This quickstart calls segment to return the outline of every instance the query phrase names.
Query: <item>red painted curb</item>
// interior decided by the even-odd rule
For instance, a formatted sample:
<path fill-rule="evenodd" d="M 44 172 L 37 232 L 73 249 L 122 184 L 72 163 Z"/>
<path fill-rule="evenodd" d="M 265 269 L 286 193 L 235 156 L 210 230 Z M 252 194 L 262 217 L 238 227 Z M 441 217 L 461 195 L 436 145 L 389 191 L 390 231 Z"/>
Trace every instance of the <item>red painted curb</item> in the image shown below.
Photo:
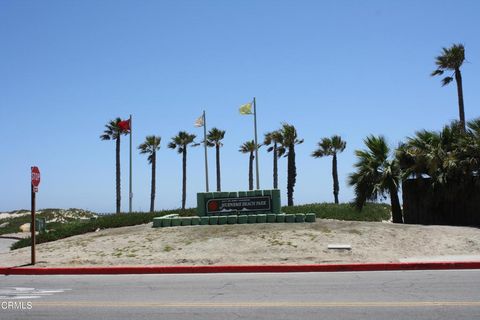
<path fill-rule="evenodd" d="M 480 269 L 480 261 L 474 262 L 430 262 L 408 263 L 378 263 L 356 264 L 326 264 L 304 265 L 238 265 L 216 266 L 129 266 L 121 267 L 117 266 L 111 267 L 73 267 L 69 268 L 55 267 L 48 268 L 30 267 L 0 267 L 0 274 L 9 275 L 59 275 L 74 274 L 78 275 L 83 274 L 174 274 L 197 273 L 261 273 L 284 272 L 334 272 L 357 271 L 378 271 L 413 270 L 435 270 L 458 269 Z"/>

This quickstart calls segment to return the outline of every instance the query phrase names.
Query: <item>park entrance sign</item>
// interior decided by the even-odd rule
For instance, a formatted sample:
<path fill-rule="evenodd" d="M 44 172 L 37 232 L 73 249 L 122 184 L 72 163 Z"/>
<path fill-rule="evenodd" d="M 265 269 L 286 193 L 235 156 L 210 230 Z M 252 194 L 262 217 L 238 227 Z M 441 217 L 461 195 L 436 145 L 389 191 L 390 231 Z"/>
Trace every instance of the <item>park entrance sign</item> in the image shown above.
<path fill-rule="evenodd" d="M 315 222 L 316 217 L 314 213 L 281 213 L 281 207 L 280 190 L 275 189 L 271 190 L 262 190 L 231 192 L 213 192 L 197 193 L 197 208 L 195 216 L 179 216 L 179 214 L 154 217 L 152 227 L 156 228 L 161 227 L 194 226 L 192 225 L 213 225 L 263 223 L 292 223 Z"/>
<path fill-rule="evenodd" d="M 206 211 L 207 215 L 219 214 L 223 214 L 231 212 L 237 213 L 237 212 L 264 211 L 271 211 L 271 203 L 272 201 L 271 196 L 261 196 L 257 197 L 248 197 L 226 198 L 217 198 L 208 200 L 206 206 Z"/>
<path fill-rule="evenodd" d="M 197 214 L 200 216 L 215 216 L 246 214 L 264 214 L 271 213 L 280 214 L 280 192 L 277 188 L 273 190 L 259 190 L 251 191 L 229 192 L 215 192 L 197 193 Z"/>

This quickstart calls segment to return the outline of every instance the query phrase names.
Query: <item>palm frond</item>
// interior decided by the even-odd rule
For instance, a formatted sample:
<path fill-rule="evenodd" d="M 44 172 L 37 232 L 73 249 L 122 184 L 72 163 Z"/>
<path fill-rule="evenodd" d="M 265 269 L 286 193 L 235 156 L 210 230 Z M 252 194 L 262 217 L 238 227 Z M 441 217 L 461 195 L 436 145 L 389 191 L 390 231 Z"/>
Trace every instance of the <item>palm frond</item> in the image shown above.
<path fill-rule="evenodd" d="M 298 139 L 298 137 L 296 129 L 294 126 L 287 123 L 282 123 L 282 128 L 279 130 L 281 134 L 282 138 L 280 144 L 286 149 L 297 144 L 299 144 L 303 143 L 303 139 Z"/>
<path fill-rule="evenodd" d="M 240 146 L 239 151 L 243 153 L 247 153 L 254 152 L 256 149 L 255 144 L 256 143 L 252 140 L 244 143 Z M 260 148 L 261 146 L 262 145 L 257 145 L 257 148 Z"/>
<path fill-rule="evenodd" d="M 178 154 L 179 153 L 183 153 L 183 149 L 184 151 L 190 144 L 194 144 L 194 146 L 196 145 L 195 141 L 196 135 L 192 134 L 190 134 L 184 131 L 180 131 L 176 136 L 172 137 L 170 143 L 168 144 L 168 148 L 173 149 L 177 149 Z"/>
<path fill-rule="evenodd" d="M 112 135 L 106 134 L 104 134 L 100 136 L 100 139 L 103 140 L 111 140 Z"/>
<path fill-rule="evenodd" d="M 438 69 L 434 70 L 431 74 L 431 76 L 443 75 L 444 71 L 445 70 Z"/>
<path fill-rule="evenodd" d="M 100 137 L 101 140 L 116 140 L 118 136 L 127 134 L 127 132 L 124 132 L 118 125 L 121 120 L 118 116 L 116 119 L 110 121 L 105 125 L 105 129 L 103 133 Z"/>
<path fill-rule="evenodd" d="M 148 160 L 150 164 L 152 161 L 152 155 L 157 151 L 160 149 L 161 137 L 152 135 L 146 137 L 144 142 L 138 146 L 139 151 L 140 149 L 140 154 L 148 154 Z"/>
<path fill-rule="evenodd" d="M 215 127 L 208 132 L 207 137 L 207 146 L 211 147 L 218 146 L 222 146 L 221 140 L 223 140 L 225 135 L 225 131 L 219 129 Z"/>
<path fill-rule="evenodd" d="M 442 54 L 435 58 L 435 64 L 437 65 L 437 69 L 432 72 L 431 76 L 443 75 L 446 70 L 457 72 L 460 68 L 465 60 L 465 49 L 463 44 L 454 44 L 448 48 L 442 48 Z M 451 77 L 447 77 L 442 80 L 442 86 L 444 86 L 451 82 L 454 79 Z"/>
<path fill-rule="evenodd" d="M 346 142 L 343 140 L 342 140 L 341 136 L 335 135 L 331 137 L 331 143 L 332 147 L 335 151 L 335 153 L 342 152 L 345 150 L 346 146 Z"/>
<path fill-rule="evenodd" d="M 468 122 L 467 125 L 469 129 L 471 135 L 472 135 L 478 139 L 480 139 L 480 118 L 476 118 L 478 119 L 474 119 Z"/>
<path fill-rule="evenodd" d="M 451 82 L 453 81 L 453 77 L 446 77 L 442 79 L 442 86 L 446 86 L 447 85 Z"/>
<path fill-rule="evenodd" d="M 342 140 L 341 136 L 335 135 L 331 137 L 326 137 L 322 138 L 320 142 L 318 142 L 318 148 L 312 153 L 312 157 L 318 158 L 328 156 L 332 156 L 340 152 L 343 152 L 346 147 L 346 142 Z"/>
<path fill-rule="evenodd" d="M 375 201 L 380 197 L 384 197 L 390 190 L 392 186 L 397 186 L 401 176 L 400 168 L 397 159 L 389 159 L 390 150 L 383 136 L 377 136 L 369 135 L 364 141 L 367 148 L 363 150 L 355 150 L 357 161 L 354 165 L 356 172 L 350 175 L 348 181 L 349 185 L 354 186 L 355 194 L 355 201 L 357 208 L 361 209 L 367 200 Z"/>

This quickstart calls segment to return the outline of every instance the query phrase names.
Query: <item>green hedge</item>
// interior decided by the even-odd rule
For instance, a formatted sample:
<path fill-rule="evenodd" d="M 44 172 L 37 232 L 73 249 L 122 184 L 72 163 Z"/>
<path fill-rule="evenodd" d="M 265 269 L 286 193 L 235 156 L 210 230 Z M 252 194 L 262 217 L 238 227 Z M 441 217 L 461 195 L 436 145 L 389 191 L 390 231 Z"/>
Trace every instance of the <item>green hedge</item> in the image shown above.
<path fill-rule="evenodd" d="M 353 221 L 375 221 L 379 222 L 384 220 L 388 220 L 391 218 L 390 205 L 379 203 L 367 203 L 361 211 L 358 211 L 353 204 L 348 204 L 317 203 L 319 204 L 310 204 L 288 207 L 282 207 L 282 212 L 289 214 L 304 213 L 315 213 L 317 218 L 324 219 L 329 219 Z"/>

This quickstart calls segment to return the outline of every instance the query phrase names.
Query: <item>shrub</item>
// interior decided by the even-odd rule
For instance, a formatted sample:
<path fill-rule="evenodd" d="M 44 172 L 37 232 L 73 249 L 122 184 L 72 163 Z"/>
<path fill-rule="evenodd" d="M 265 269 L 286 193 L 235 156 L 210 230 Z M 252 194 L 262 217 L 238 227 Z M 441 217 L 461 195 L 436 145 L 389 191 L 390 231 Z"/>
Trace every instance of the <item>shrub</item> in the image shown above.
<path fill-rule="evenodd" d="M 378 222 L 391 219 L 390 206 L 391 205 L 379 203 L 367 203 L 362 211 L 358 211 L 353 204 L 343 204 L 321 203 L 316 204 L 309 204 L 282 208 L 282 212 L 287 213 L 315 213 L 317 218 L 324 219 L 331 219 L 353 221 L 378 221 Z"/>
<path fill-rule="evenodd" d="M 186 210 L 168 210 L 151 213 L 147 213 L 139 212 L 107 215 L 98 217 L 97 219 L 88 221 L 78 221 L 57 225 L 56 228 L 45 233 L 38 234 L 35 241 L 38 244 L 57 240 L 72 236 L 96 231 L 98 229 L 103 229 L 114 228 L 144 224 L 151 222 L 153 218 L 170 214 L 178 214 L 181 216 L 191 216 L 195 214 L 195 209 L 188 209 Z M 12 250 L 24 247 L 31 246 L 31 238 L 26 238 L 14 243 L 11 247 Z"/>

